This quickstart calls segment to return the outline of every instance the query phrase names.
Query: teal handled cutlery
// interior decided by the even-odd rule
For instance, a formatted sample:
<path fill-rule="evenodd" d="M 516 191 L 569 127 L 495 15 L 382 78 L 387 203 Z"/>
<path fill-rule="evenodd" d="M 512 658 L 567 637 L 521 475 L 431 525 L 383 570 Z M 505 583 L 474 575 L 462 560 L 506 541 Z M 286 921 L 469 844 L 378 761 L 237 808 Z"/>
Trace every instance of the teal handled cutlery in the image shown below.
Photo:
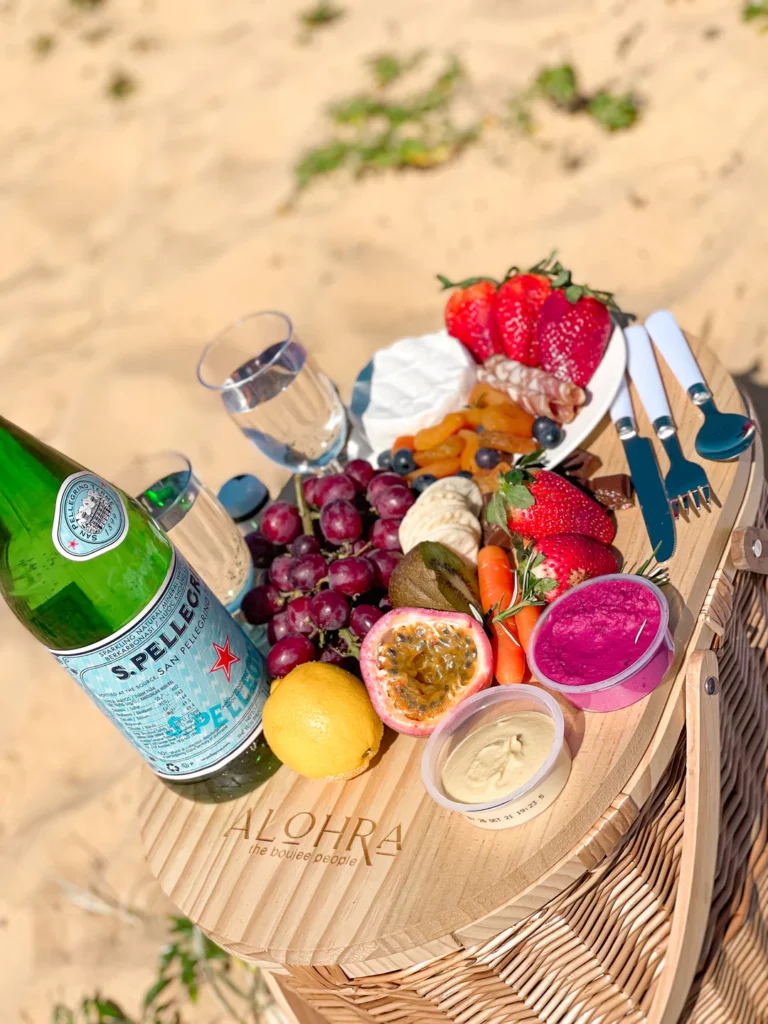
<path fill-rule="evenodd" d="M 670 464 L 664 482 L 675 517 L 682 511 L 687 514 L 692 502 L 697 513 L 703 502 L 706 510 L 710 509 L 711 490 L 706 473 L 700 465 L 687 459 L 683 453 L 648 333 L 642 325 L 628 326 L 624 331 L 628 350 L 628 371 L 655 432 L 664 448 Z"/>
<path fill-rule="evenodd" d="M 652 549 L 658 562 L 666 561 L 673 555 L 676 539 L 675 524 L 670 504 L 650 440 L 638 435 L 630 393 L 627 384 L 626 377 L 622 376 L 619 388 L 610 409 L 610 414 L 624 448 L 630 472 Z"/>
<path fill-rule="evenodd" d="M 645 325 L 651 338 L 681 385 L 687 392 L 694 405 L 698 407 L 704 416 L 704 422 L 699 430 L 695 442 L 696 451 L 702 457 L 710 460 L 721 461 L 733 459 L 753 443 L 757 424 L 746 416 L 733 413 L 723 413 L 718 410 L 696 360 L 684 335 L 672 313 L 666 310 L 659 310 L 646 319 Z"/>

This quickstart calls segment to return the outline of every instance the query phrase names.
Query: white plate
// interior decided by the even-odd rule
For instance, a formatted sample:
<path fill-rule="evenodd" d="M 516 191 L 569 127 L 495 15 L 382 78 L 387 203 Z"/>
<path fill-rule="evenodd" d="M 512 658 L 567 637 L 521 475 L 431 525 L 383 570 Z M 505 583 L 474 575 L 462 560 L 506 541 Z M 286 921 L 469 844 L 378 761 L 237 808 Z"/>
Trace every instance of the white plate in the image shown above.
<path fill-rule="evenodd" d="M 563 426 L 564 438 L 558 446 L 545 452 L 541 462 L 548 468 L 555 468 L 592 433 L 606 414 L 617 392 L 626 368 L 627 358 L 626 344 L 622 330 L 616 325 L 605 353 L 586 390 L 587 401 L 572 422 Z M 370 383 L 373 366 L 371 361 L 360 372 L 353 388 L 352 398 L 349 409 L 354 427 L 353 440 L 356 436 L 356 457 L 370 458 L 375 461 L 362 428 L 361 419 L 370 398 Z"/>
<path fill-rule="evenodd" d="M 549 469 L 555 468 L 593 432 L 610 408 L 626 369 L 627 359 L 626 343 L 621 328 L 616 325 L 603 357 L 586 390 L 588 400 L 571 423 L 563 425 L 564 437 L 558 446 L 545 452 L 542 462 Z"/>

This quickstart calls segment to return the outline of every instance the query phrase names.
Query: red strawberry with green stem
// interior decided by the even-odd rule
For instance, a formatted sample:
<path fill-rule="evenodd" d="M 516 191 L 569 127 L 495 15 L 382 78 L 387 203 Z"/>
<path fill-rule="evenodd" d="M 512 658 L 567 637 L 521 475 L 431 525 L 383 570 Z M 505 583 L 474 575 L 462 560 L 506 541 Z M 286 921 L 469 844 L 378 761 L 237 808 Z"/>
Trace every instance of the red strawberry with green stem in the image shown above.
<path fill-rule="evenodd" d="M 532 545 L 528 554 L 529 573 L 533 580 L 533 588 L 539 591 L 546 602 L 553 601 L 568 589 L 588 579 L 619 572 L 619 566 L 616 558 L 610 548 L 591 537 L 575 533 L 563 533 L 542 537 Z"/>
<path fill-rule="evenodd" d="M 481 362 L 493 355 L 503 353 L 496 320 L 495 308 L 496 290 L 499 283 L 491 278 L 483 277 L 471 278 L 461 282 L 453 283 L 443 276 L 437 275 L 444 289 L 453 288 L 457 289 L 449 298 L 445 308 L 445 324 L 449 334 L 458 340 Z"/>
<path fill-rule="evenodd" d="M 541 307 L 538 318 L 537 331 L 541 363 L 541 368 L 562 380 L 569 380 L 581 387 L 585 387 L 602 359 L 614 328 L 613 317 L 623 316 L 610 293 L 593 291 L 586 286 L 572 285 L 569 272 L 561 269 L 561 274 L 553 282 L 554 288 Z"/>
<path fill-rule="evenodd" d="M 542 306 L 552 290 L 551 280 L 545 275 L 536 273 L 515 273 L 503 281 L 496 294 L 496 317 L 504 351 L 507 357 L 531 367 L 537 367 L 540 363 L 539 343 L 537 331 L 537 322 Z"/>
<path fill-rule="evenodd" d="M 514 468 L 503 475 L 499 488 L 486 509 L 486 519 L 501 526 L 509 532 L 536 539 L 553 534 L 576 533 L 592 537 L 608 545 L 615 535 L 614 523 L 603 507 L 576 486 L 558 474 L 533 466 L 542 453 L 536 452 L 522 458 Z"/>
<path fill-rule="evenodd" d="M 529 366 L 539 366 L 540 360 L 537 324 L 540 310 L 553 288 L 570 281 L 570 275 L 555 258 L 554 250 L 546 259 L 540 261 L 524 273 L 520 273 L 517 267 L 510 268 L 496 293 L 496 316 L 504 352 L 510 358 Z"/>

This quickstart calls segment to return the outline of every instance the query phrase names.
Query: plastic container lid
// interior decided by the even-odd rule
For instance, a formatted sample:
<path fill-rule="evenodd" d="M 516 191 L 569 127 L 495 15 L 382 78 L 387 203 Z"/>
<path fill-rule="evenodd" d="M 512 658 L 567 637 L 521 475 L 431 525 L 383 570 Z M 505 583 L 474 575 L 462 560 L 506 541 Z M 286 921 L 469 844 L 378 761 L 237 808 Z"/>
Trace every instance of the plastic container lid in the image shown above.
<path fill-rule="evenodd" d="M 250 474 L 240 474 L 227 481 L 220 489 L 218 493 L 218 499 L 235 522 L 247 521 L 258 513 L 269 500 L 269 494 L 265 485 L 256 477 Z"/>

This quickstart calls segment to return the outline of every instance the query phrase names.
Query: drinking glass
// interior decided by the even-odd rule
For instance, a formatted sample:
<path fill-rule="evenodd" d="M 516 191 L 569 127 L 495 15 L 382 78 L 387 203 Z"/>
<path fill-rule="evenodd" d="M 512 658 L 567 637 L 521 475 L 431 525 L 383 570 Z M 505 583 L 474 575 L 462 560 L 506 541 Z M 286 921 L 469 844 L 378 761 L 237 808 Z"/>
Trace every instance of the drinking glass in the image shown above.
<path fill-rule="evenodd" d="M 136 459 L 122 471 L 117 481 L 124 491 L 135 496 L 138 502 L 164 531 L 183 556 L 200 575 L 231 613 L 238 609 L 244 595 L 253 585 L 254 570 L 249 550 L 238 527 L 215 496 L 197 478 L 187 457 L 177 452 L 163 452 Z"/>
<path fill-rule="evenodd" d="M 229 414 L 245 435 L 271 460 L 297 474 L 322 470 L 339 456 L 347 440 L 346 412 L 333 384 L 318 368 L 295 333 L 290 319 L 280 311 L 261 311 L 234 322 L 206 346 L 199 361 L 197 372 L 200 383 L 211 390 L 218 391 Z"/>

